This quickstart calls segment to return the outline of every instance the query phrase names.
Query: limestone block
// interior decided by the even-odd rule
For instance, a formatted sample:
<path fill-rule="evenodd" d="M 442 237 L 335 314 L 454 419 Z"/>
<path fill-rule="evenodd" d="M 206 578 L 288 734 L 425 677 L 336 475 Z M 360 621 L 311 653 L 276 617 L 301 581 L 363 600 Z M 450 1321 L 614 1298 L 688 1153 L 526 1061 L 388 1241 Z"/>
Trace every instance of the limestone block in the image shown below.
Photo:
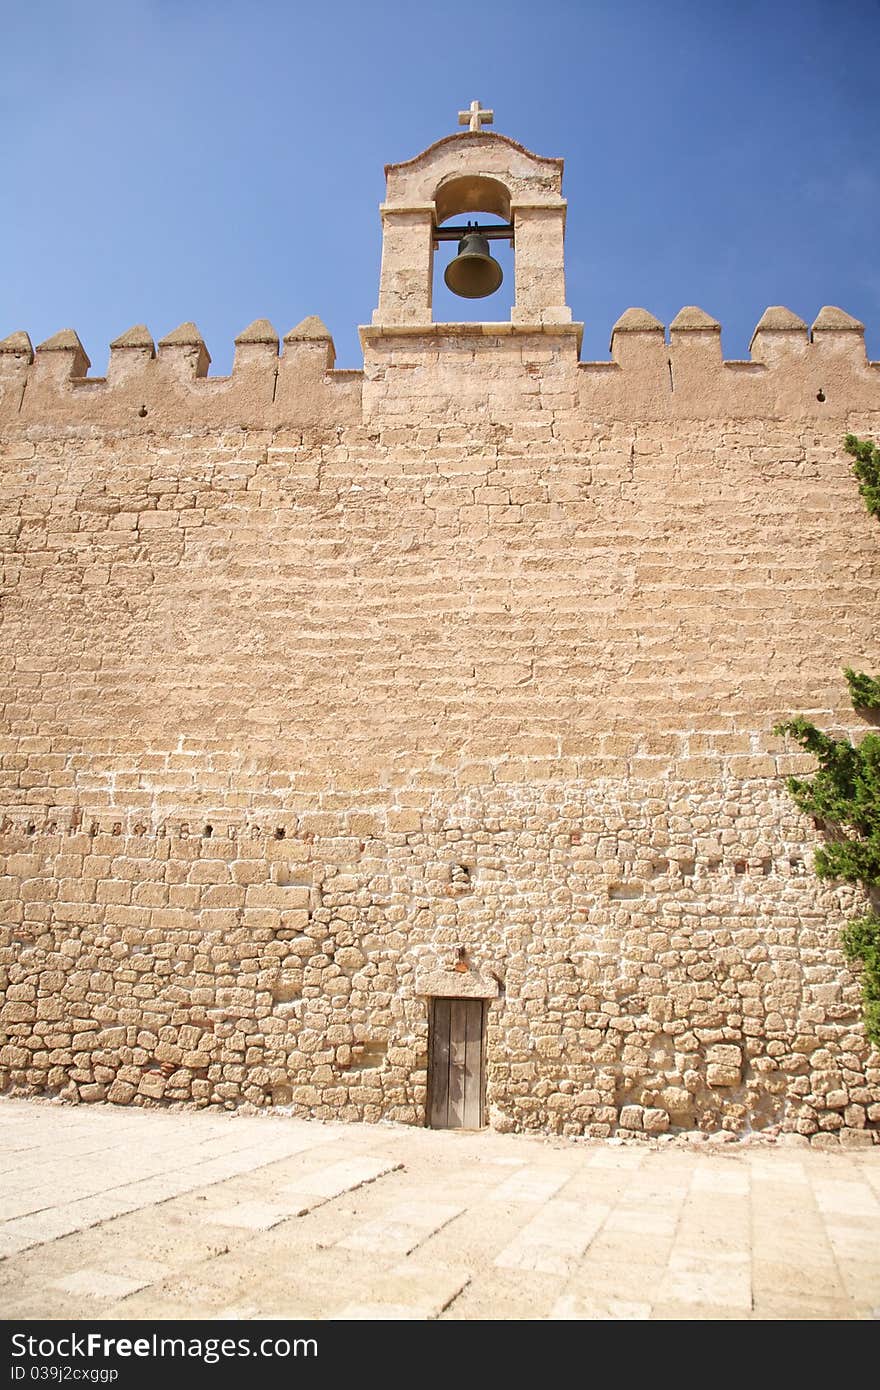
<path fill-rule="evenodd" d="M 669 1128 L 670 1117 L 666 1110 L 658 1107 L 650 1107 L 646 1106 L 643 1112 L 643 1129 L 648 1133 L 663 1133 Z"/>
<path fill-rule="evenodd" d="M 104 1100 L 107 1094 L 107 1090 L 106 1085 L 92 1083 L 79 1086 L 80 1099 L 86 1102 L 99 1102 Z"/>
<path fill-rule="evenodd" d="M 153 1099 L 160 1099 L 164 1096 L 167 1084 L 166 1078 L 160 1072 L 147 1072 L 142 1076 L 138 1088 L 138 1093 Z"/>
<path fill-rule="evenodd" d="M 877 1140 L 876 1132 L 873 1133 L 860 1128 L 844 1128 L 839 1131 L 838 1139 L 841 1147 L 849 1149 L 867 1149 L 876 1144 Z"/>
<path fill-rule="evenodd" d="M 742 1075 L 742 1048 L 729 1044 L 719 1044 L 706 1049 L 706 1075 L 709 1086 L 722 1088 L 741 1085 Z"/>
<path fill-rule="evenodd" d="M 642 1131 L 644 1124 L 644 1112 L 643 1107 L 634 1105 L 626 1105 L 621 1108 L 619 1116 L 619 1124 L 621 1129 L 633 1131 Z"/>

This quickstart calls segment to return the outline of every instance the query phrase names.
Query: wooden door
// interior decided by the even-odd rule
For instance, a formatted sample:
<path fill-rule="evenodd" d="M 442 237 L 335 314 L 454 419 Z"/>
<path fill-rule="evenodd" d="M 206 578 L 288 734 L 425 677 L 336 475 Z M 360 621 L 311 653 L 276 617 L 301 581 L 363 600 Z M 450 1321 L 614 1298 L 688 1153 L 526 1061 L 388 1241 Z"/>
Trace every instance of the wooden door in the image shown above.
<path fill-rule="evenodd" d="M 435 1128 L 481 1128 L 484 1122 L 484 1084 L 483 1001 L 471 999 L 436 998 L 431 1001 L 429 1024 L 429 1055 L 428 1124 Z"/>

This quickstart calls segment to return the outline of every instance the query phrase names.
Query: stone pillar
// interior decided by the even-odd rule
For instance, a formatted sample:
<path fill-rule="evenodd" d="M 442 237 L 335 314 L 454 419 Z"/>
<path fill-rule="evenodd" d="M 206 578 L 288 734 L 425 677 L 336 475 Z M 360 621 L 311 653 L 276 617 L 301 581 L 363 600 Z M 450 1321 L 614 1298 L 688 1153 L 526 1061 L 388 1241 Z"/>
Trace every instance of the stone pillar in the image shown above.
<path fill-rule="evenodd" d="M 511 315 L 512 322 L 519 324 L 550 323 L 571 323 L 571 310 L 565 304 L 564 248 L 565 200 L 559 199 L 551 203 L 514 203 L 511 210 L 514 227 L 515 288 L 515 302 Z"/>
<path fill-rule="evenodd" d="M 410 206 L 382 205 L 383 241 L 378 308 L 373 313 L 373 323 L 385 326 L 430 323 L 432 312 L 433 247 L 432 235 L 435 217 L 435 204 L 431 202 Z"/>

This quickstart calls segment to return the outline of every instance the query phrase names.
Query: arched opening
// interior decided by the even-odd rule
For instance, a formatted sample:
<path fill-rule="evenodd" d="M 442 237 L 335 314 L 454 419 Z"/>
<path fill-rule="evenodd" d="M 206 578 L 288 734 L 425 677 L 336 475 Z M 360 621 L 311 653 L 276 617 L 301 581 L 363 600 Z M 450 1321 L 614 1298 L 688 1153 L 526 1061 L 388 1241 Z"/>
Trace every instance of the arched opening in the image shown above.
<path fill-rule="evenodd" d="M 491 295 L 477 299 L 462 298 L 448 289 L 444 279 L 446 268 L 458 253 L 458 241 L 441 241 L 433 256 L 432 313 L 434 322 L 477 322 L 509 319 L 514 299 L 514 250 L 509 240 L 492 238 L 489 244 L 490 253 L 501 267 L 503 278 L 499 289 Z M 436 224 L 439 229 L 452 220 L 453 226 L 463 226 L 468 222 L 478 222 L 482 227 L 509 224 L 511 219 L 511 201 L 508 189 L 497 179 L 481 175 L 465 175 L 448 178 L 435 191 Z"/>
<path fill-rule="evenodd" d="M 492 214 L 498 221 L 510 222 L 511 204 L 509 190 L 498 180 L 484 175 L 465 175 L 450 178 L 441 183 L 435 191 L 434 198 L 438 226 L 458 214 L 471 215 L 477 211 Z"/>

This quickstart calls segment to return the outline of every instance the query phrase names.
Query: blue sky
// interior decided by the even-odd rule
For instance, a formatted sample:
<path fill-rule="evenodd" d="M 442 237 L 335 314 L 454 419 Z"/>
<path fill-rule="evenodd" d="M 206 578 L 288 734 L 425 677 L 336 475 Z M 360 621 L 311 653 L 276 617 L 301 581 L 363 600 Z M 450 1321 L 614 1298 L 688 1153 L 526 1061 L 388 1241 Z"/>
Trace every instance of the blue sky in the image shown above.
<path fill-rule="evenodd" d="M 110 339 L 140 321 L 158 338 L 186 319 L 198 322 L 213 358 L 212 373 L 229 370 L 234 335 L 256 317 L 269 317 L 281 335 L 306 315 L 320 314 L 334 335 L 339 366 L 360 366 L 357 324 L 369 322 L 377 296 L 384 163 L 408 158 L 457 126 L 456 113 L 475 97 L 495 110 L 495 130 L 566 162 L 568 301 L 585 324 L 583 358 L 606 360 L 611 324 L 627 306 L 643 305 L 668 323 L 682 305 L 696 303 L 722 321 L 725 356 L 746 357 L 752 327 L 768 304 L 786 304 L 810 322 L 823 303 L 838 304 L 867 323 L 869 356 L 880 359 L 880 82 L 880 0 L 530 0 L 422 6 L 413 3 L 300 0 L 32 0 L 27 4 L 3 5 L 0 91 L 3 209 L 0 218 L 0 337 L 23 327 L 36 343 L 65 326 L 77 329 L 98 375 L 105 370 Z M 508 277 L 497 298 L 468 309 L 460 299 L 437 302 L 435 317 L 509 317 Z"/>

